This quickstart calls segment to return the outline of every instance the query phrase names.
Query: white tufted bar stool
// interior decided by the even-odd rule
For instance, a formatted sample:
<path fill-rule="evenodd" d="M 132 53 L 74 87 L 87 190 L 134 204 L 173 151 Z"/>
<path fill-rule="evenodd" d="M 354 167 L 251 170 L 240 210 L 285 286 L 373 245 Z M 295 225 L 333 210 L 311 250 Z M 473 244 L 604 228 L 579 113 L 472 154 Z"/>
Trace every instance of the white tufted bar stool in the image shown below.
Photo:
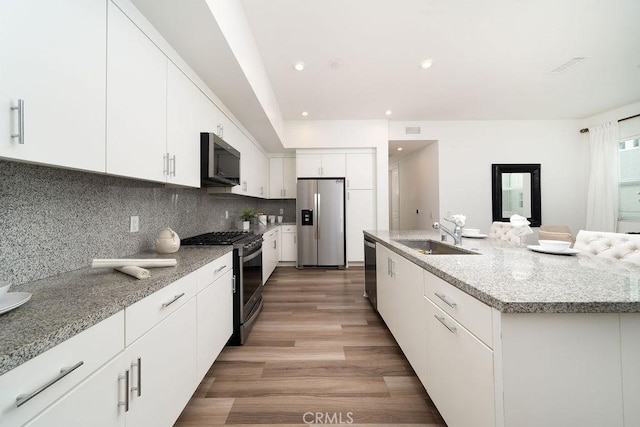
<path fill-rule="evenodd" d="M 523 244 L 524 239 L 517 235 L 513 234 L 513 227 L 511 223 L 507 222 L 503 222 L 495 221 L 491 225 L 488 237 L 491 239 L 506 241 L 516 244 Z"/>
<path fill-rule="evenodd" d="M 577 235 L 574 249 L 580 250 L 584 254 L 600 257 L 629 262 L 640 266 L 640 235 L 630 235 L 621 233 L 603 232 L 580 230 Z"/>

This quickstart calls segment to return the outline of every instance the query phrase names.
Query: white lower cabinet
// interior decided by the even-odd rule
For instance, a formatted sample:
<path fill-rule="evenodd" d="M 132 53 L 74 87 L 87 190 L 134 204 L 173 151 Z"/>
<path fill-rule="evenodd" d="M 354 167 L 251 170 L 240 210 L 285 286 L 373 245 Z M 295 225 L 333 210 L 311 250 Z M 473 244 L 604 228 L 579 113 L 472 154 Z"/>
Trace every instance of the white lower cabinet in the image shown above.
<path fill-rule="evenodd" d="M 287 262 L 297 262 L 297 230 L 295 225 L 282 225 L 281 228 L 281 254 L 280 261 Z"/>
<path fill-rule="evenodd" d="M 196 372 L 196 299 L 190 300 L 142 337 L 126 350 L 127 360 L 130 365 L 130 408 L 126 414 L 127 426 L 155 426 L 172 425 L 185 407 L 197 385 Z"/>
<path fill-rule="evenodd" d="M 233 272 L 230 267 L 224 274 L 197 295 L 197 357 L 196 362 L 197 378 L 198 382 L 203 378 L 223 348 L 233 332 Z"/>
<path fill-rule="evenodd" d="M 263 261 L 263 284 L 266 283 L 270 276 L 272 274 L 280 260 L 280 227 L 275 227 L 263 235 L 262 255 Z"/>
<path fill-rule="evenodd" d="M 165 287 L 24 364 L 0 376 L 0 427 L 27 425 L 31 427 L 108 426 L 146 427 L 151 426 L 169 426 L 174 424 L 200 382 L 232 334 L 233 304 L 233 287 L 232 254 L 228 254 Z M 34 395 L 18 408 L 15 401 L 33 393 Z M 63 370 L 72 367 L 68 374 Z"/>
<path fill-rule="evenodd" d="M 75 387 L 124 349 L 124 310 L 112 316 L 6 373 L 0 376 L 0 427 L 10 427 L 22 425 Z M 45 423 L 40 425 L 54 426 L 73 425 L 71 422 L 66 424 Z M 69 412 L 67 420 L 72 421 L 75 413 Z"/>
<path fill-rule="evenodd" d="M 493 369 L 493 351 L 485 345 L 466 329 L 427 298 L 423 298 L 423 309 L 426 316 L 426 375 L 423 382 L 428 393 L 449 427 L 484 426 L 495 426 L 494 374 Z"/>
<path fill-rule="evenodd" d="M 640 313 L 628 313 L 620 315 L 621 329 L 622 359 L 622 372 L 624 404 L 624 425 L 628 427 L 640 424 L 640 382 Z"/>

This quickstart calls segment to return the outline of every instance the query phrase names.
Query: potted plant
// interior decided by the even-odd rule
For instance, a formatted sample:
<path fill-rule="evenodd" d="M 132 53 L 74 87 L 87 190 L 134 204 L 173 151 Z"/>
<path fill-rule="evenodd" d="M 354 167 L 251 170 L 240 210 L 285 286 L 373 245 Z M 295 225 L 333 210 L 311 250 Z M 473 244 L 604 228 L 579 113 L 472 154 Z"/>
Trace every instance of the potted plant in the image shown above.
<path fill-rule="evenodd" d="M 243 221 L 243 230 L 249 230 L 250 226 L 250 221 L 255 215 L 255 210 L 251 207 L 247 207 L 241 212 L 241 217 Z"/>

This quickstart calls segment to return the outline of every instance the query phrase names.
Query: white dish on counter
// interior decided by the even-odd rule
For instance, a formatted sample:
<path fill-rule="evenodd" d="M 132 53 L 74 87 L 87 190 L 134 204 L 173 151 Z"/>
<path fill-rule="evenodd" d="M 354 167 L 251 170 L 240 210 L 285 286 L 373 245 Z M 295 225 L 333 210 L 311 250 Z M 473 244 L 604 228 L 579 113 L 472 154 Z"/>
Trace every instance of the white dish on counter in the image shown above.
<path fill-rule="evenodd" d="M 463 232 L 462 235 L 462 237 L 471 238 L 485 238 L 489 236 L 487 234 L 477 233 L 467 233 Z"/>
<path fill-rule="evenodd" d="M 540 245 L 528 245 L 527 248 L 533 251 L 542 253 L 562 255 L 575 255 L 581 252 L 575 249 L 569 248 L 560 250 L 550 249 L 548 247 L 544 247 Z"/>
<path fill-rule="evenodd" d="M 27 292 L 9 292 L 3 296 L 0 300 L 0 314 L 10 311 L 24 304 L 31 298 L 32 294 Z"/>

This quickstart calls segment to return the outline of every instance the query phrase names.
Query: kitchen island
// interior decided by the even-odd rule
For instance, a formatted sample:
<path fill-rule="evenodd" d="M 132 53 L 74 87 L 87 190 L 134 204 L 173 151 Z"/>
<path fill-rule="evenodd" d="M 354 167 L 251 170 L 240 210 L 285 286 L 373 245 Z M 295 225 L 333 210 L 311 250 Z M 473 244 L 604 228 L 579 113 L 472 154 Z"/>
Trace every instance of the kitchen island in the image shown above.
<path fill-rule="evenodd" d="M 462 248 L 475 254 L 453 255 L 426 255 L 396 241 L 429 239 L 425 231 L 365 231 L 377 244 L 378 310 L 450 427 L 469 425 L 506 426 L 640 426 L 640 366 L 640 268 L 630 264 L 582 255 L 566 256 L 537 253 L 525 248 L 486 239 L 463 239 Z"/>

